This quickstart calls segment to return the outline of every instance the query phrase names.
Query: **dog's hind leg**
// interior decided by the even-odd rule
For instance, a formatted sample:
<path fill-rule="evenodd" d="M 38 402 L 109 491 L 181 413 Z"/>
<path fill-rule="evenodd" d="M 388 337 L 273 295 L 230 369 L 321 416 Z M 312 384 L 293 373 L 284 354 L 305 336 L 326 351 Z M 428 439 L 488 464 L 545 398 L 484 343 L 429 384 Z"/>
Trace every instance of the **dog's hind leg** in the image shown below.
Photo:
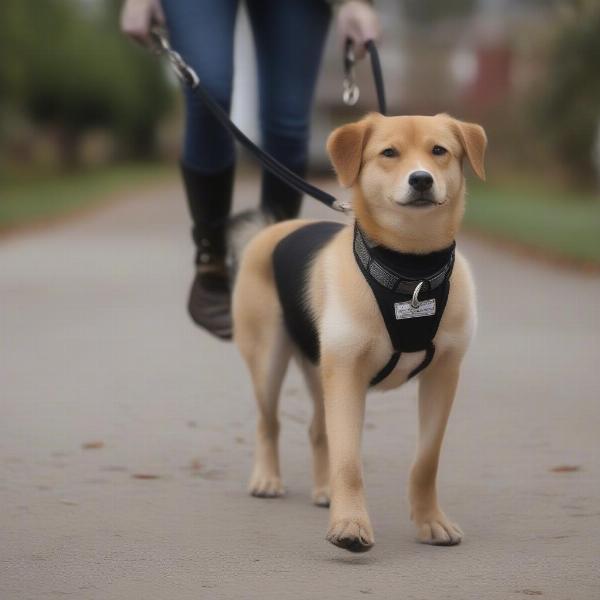
<path fill-rule="evenodd" d="M 319 369 L 302 358 L 298 360 L 314 405 L 313 418 L 309 430 L 309 434 L 313 455 L 313 470 L 314 486 L 312 494 L 312 498 L 315 505 L 323 507 L 328 507 L 330 503 L 329 474 L 329 460 L 328 443 L 325 425 L 324 400 Z"/>
<path fill-rule="evenodd" d="M 250 494 L 257 497 L 271 498 L 283 495 L 284 489 L 281 479 L 278 447 L 279 429 L 278 406 L 281 386 L 291 355 L 291 344 L 282 323 L 272 322 L 262 329 L 260 342 L 256 346 L 253 352 L 246 357 L 251 373 L 258 409 L 258 418 L 254 466 L 249 486 Z"/>

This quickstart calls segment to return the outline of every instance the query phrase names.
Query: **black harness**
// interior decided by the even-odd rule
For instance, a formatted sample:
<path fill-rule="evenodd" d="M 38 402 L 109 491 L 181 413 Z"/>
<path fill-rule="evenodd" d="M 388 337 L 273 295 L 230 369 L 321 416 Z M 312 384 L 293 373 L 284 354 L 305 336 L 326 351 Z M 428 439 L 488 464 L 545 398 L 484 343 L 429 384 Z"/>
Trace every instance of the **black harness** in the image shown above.
<path fill-rule="evenodd" d="M 390 359 L 371 381 L 371 385 L 378 384 L 393 371 L 403 352 L 426 351 L 425 359 L 409 374 L 409 379 L 427 367 L 433 358 L 435 350 L 433 342 L 447 302 L 455 253 L 455 243 L 445 249 L 423 255 L 402 253 L 374 244 L 355 223 L 353 249 L 357 264 L 374 294 L 394 350 Z M 315 364 L 319 362 L 319 339 L 314 317 L 310 312 L 306 296 L 311 263 L 317 254 L 344 226 L 334 222 L 318 222 L 301 227 L 282 239 L 274 250 L 273 262 L 276 285 L 287 330 L 304 355 Z"/>
<path fill-rule="evenodd" d="M 370 383 L 376 385 L 392 372 L 399 360 L 402 352 L 426 351 L 425 359 L 408 375 L 409 379 L 428 367 L 436 351 L 433 342 L 446 306 L 455 256 L 455 243 L 445 249 L 421 255 L 397 252 L 373 243 L 355 224 L 353 250 L 356 261 L 375 297 L 391 341 L 394 351 L 389 361 Z"/>

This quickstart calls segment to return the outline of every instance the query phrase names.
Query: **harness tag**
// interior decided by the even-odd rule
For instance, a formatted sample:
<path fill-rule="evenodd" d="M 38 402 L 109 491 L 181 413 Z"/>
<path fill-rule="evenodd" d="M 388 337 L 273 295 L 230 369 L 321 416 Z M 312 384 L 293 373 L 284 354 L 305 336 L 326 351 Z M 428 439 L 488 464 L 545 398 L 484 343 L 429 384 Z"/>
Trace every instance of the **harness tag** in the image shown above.
<path fill-rule="evenodd" d="M 403 302 L 394 304 L 395 316 L 397 320 L 415 318 L 435 315 L 436 311 L 436 298 L 421 301 L 417 307 L 413 307 L 411 301 Z"/>

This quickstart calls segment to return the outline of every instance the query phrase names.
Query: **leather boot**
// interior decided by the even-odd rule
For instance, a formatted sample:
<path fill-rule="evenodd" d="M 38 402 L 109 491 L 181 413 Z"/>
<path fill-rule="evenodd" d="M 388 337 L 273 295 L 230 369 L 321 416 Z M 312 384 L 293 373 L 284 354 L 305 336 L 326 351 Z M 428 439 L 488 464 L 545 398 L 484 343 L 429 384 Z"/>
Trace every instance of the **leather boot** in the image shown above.
<path fill-rule="evenodd" d="M 302 194 L 289 186 L 285 183 L 267 171 L 263 170 L 262 179 L 261 204 L 261 209 L 276 222 L 296 218 L 300 211 L 302 199 Z M 288 167 L 293 171 L 304 178 L 306 171 L 305 165 L 296 168 Z"/>
<path fill-rule="evenodd" d="M 191 287 L 188 303 L 189 314 L 195 323 L 221 339 L 232 339 L 231 303 L 231 294 L 229 278 L 225 262 L 226 248 L 226 228 L 231 207 L 234 170 L 234 166 L 215 174 L 202 174 L 182 164 L 181 169 L 189 208 L 193 223 L 192 234 L 197 250 L 195 262 L 196 266 L 196 274 Z"/>

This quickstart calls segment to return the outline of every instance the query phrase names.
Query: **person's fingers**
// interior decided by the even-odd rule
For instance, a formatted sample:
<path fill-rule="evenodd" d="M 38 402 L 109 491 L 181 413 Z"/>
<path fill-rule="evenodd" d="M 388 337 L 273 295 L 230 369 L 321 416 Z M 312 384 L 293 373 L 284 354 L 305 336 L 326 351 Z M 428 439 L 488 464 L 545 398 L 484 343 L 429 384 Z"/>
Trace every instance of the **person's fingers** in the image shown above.
<path fill-rule="evenodd" d="M 339 34 L 342 42 L 348 37 L 353 42 L 354 52 L 357 59 L 363 58 L 366 52 L 365 45 L 369 40 L 377 40 L 380 35 L 380 23 L 377 14 L 373 8 L 364 2 L 354 0 L 346 3 L 339 9 L 337 25 Z"/>
<path fill-rule="evenodd" d="M 338 30 L 340 43 L 345 48 L 346 41 L 349 39 L 351 43 L 352 50 L 354 54 L 355 59 L 359 60 L 364 57 L 366 51 L 360 29 L 355 23 L 350 22 L 346 22 L 340 26 Z"/>
<path fill-rule="evenodd" d="M 145 45 L 148 38 L 148 29 L 143 21 L 142 23 L 136 19 L 122 20 L 121 29 L 124 34 L 132 40 L 140 44 Z"/>
<path fill-rule="evenodd" d="M 128 1 L 124 5 L 120 21 L 121 31 L 131 39 L 144 46 L 151 44 L 150 33 L 150 27 L 152 16 L 152 7 L 146 2 L 132 2 Z"/>
<path fill-rule="evenodd" d="M 155 0 L 152 13 L 152 24 L 164 25 L 166 24 L 166 20 L 164 12 L 161 4 L 159 0 Z"/>
<path fill-rule="evenodd" d="M 353 21 L 350 25 L 349 36 L 352 41 L 355 58 L 358 60 L 362 59 L 366 55 L 366 50 L 365 45 L 366 41 L 364 37 L 359 24 Z"/>
<path fill-rule="evenodd" d="M 379 20 L 375 12 L 370 7 L 366 10 L 358 14 L 356 19 L 353 23 L 353 28 L 355 32 L 357 43 L 364 47 L 367 42 L 372 40 L 375 41 L 380 38 L 380 27 Z"/>
<path fill-rule="evenodd" d="M 363 35 L 365 39 L 365 43 L 370 40 L 376 41 L 380 38 L 381 32 L 381 26 L 379 18 L 377 14 L 373 9 L 369 8 L 369 10 L 362 22 L 362 29 Z"/>

